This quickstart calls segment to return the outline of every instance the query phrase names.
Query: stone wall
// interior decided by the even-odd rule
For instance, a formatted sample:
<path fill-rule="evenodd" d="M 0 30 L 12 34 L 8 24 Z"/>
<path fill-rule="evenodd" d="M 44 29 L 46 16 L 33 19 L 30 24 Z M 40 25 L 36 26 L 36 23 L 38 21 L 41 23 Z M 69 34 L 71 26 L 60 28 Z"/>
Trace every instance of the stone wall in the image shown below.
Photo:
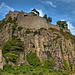
<path fill-rule="evenodd" d="M 26 13 L 22 11 L 21 12 L 15 11 L 11 11 L 6 15 L 6 19 L 5 17 L 6 21 L 10 15 L 12 18 L 12 19 L 17 18 L 17 21 L 18 25 L 19 25 L 26 28 L 37 29 L 44 28 L 48 29 L 49 28 L 54 28 L 58 30 L 60 30 L 60 27 L 57 26 L 52 24 L 47 23 L 46 19 L 38 16 L 33 16 L 33 14 L 31 13 Z M 63 28 L 64 33 L 65 31 L 70 32 L 70 30 L 64 29 Z"/>

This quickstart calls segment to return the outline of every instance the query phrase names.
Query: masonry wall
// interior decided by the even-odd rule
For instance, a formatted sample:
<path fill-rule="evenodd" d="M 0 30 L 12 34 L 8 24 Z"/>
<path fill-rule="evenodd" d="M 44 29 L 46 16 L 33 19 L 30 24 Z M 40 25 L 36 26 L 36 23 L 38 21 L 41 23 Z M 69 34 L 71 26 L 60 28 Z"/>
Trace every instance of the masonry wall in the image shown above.
<path fill-rule="evenodd" d="M 35 29 L 46 28 L 46 29 L 50 28 L 54 28 L 60 30 L 60 27 L 57 26 L 52 24 L 47 23 L 46 19 L 38 16 L 33 16 L 33 14 L 31 13 L 26 13 L 22 11 L 21 12 L 15 11 L 11 11 L 6 15 L 6 19 L 5 17 L 6 21 L 10 15 L 12 18 L 12 19 L 17 18 L 17 22 L 18 24 L 19 25 L 26 28 Z M 65 31 L 70 32 L 70 30 L 63 29 L 64 33 Z"/>

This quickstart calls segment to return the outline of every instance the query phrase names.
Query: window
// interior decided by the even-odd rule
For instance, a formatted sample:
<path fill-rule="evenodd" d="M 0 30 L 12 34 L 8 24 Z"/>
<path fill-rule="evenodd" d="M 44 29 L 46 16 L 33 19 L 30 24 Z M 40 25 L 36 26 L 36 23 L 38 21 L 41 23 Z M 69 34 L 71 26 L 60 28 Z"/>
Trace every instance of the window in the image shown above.
<path fill-rule="evenodd" d="M 28 15 L 24 15 L 24 17 L 26 16 Z"/>

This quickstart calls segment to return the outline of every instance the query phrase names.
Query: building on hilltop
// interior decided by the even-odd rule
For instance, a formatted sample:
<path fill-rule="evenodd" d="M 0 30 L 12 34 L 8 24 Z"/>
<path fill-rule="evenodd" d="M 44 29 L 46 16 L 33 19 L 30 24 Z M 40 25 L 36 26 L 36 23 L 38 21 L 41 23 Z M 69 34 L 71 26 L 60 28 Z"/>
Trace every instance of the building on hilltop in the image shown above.
<path fill-rule="evenodd" d="M 46 19 L 39 16 L 35 16 L 34 14 L 30 12 L 31 13 L 26 13 L 22 11 L 21 12 L 17 11 L 8 11 L 10 12 L 6 15 L 5 20 L 8 20 L 9 16 L 13 17 L 12 18 L 12 19 L 17 18 L 17 24 L 20 26 L 31 29 L 36 29 L 34 30 L 38 29 L 43 28 L 49 29 L 47 28 L 54 28 L 60 30 L 60 27 L 57 26 L 49 23 L 47 23 Z M 63 29 L 64 33 L 65 31 L 69 32 L 71 31 L 67 29 Z"/>

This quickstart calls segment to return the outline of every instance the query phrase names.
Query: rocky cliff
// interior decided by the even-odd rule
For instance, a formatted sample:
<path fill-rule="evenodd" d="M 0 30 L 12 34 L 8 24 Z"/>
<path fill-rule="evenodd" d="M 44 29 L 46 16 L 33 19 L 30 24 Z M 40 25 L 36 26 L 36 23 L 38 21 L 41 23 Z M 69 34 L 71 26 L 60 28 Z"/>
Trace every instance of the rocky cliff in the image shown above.
<path fill-rule="evenodd" d="M 2 43 L 7 41 L 11 39 L 12 39 L 13 35 L 16 36 L 18 36 L 24 43 L 24 52 L 20 53 L 19 57 L 16 63 L 18 65 L 22 64 L 20 63 L 24 63 L 28 64 L 27 60 L 26 62 L 26 55 L 30 52 L 36 53 L 39 58 L 41 62 L 45 59 L 53 60 L 52 59 L 52 58 L 56 59 L 54 60 L 55 62 L 54 69 L 62 69 L 64 70 L 63 64 L 64 66 L 64 62 L 65 60 L 70 67 L 70 64 L 72 64 L 74 69 L 75 64 L 75 42 L 74 40 L 75 36 L 72 35 L 69 30 L 65 30 L 59 27 L 55 26 L 51 24 L 48 24 L 45 19 L 41 17 L 35 16 L 28 14 L 26 14 L 22 12 L 17 12 L 17 10 L 15 14 L 13 13 L 15 12 L 11 12 L 8 14 L 7 15 L 5 19 L 6 20 L 1 21 L 0 24 L 0 25 L 3 24 L 3 26 L 0 33 L 0 45 L 2 45 Z M 16 23 L 12 22 L 9 22 L 8 19 L 9 15 L 10 17 L 11 15 L 14 21 L 14 17 L 18 19 L 14 22 Z M 2 55 L 0 55 L 0 63 L 1 61 L 0 65 L 3 61 L 4 64 L 4 59 L 2 62 L 1 58 L 2 60 Z M 14 63 L 12 64 L 12 62 L 9 62 L 9 64 L 15 65 Z M 12 27 L 15 27 L 15 29 L 14 31 Z M 14 15 L 16 15 L 16 16 L 12 16 Z M 25 59 L 22 58 L 24 58 L 25 56 Z M 12 15 L 10 14 L 14 14 Z M 4 21 L 4 25 L 3 23 Z"/>

